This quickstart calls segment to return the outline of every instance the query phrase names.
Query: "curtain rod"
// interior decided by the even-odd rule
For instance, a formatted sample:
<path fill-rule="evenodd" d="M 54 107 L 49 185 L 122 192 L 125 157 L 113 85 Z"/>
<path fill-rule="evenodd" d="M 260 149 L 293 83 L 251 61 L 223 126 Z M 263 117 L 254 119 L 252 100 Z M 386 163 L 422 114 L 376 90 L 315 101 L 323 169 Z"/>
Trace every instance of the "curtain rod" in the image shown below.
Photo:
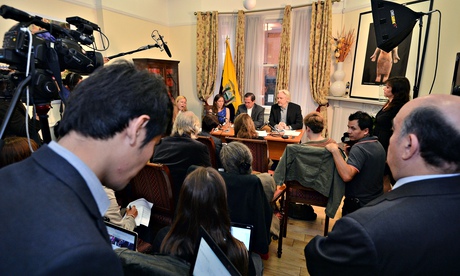
<path fill-rule="evenodd" d="M 269 9 L 265 9 L 249 11 L 245 11 L 243 12 L 247 14 L 251 13 L 264 12 L 271 11 L 284 10 L 284 8 L 271 8 Z M 307 7 L 312 6 L 312 4 L 305 4 L 303 5 L 293 6 L 292 9 Z M 239 12 L 219 12 L 219 15 L 236 14 Z M 332 3 L 337 2 L 341 2 L 341 0 L 332 0 Z M 194 15 L 197 15 L 197 12 L 194 12 Z"/>

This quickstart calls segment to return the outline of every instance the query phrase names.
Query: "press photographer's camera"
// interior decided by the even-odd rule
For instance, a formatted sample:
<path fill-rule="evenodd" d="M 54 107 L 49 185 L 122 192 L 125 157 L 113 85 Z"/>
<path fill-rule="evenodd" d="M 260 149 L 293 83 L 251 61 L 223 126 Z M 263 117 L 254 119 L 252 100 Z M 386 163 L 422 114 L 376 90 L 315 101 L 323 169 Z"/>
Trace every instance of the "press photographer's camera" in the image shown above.
<path fill-rule="evenodd" d="M 0 6 L 0 15 L 6 19 L 12 19 L 20 22 L 11 28 L 4 36 L 3 47 L 0 51 L 0 61 L 9 64 L 11 69 L 24 72 L 27 65 L 28 51 L 32 46 L 35 63 L 35 68 L 41 68 L 48 69 L 48 63 L 53 62 L 50 58 L 50 51 L 54 50 L 57 54 L 60 71 L 67 69 L 80 74 L 90 74 L 98 67 L 104 64 L 102 54 L 92 51 L 86 51 L 81 47 L 79 43 L 87 45 L 93 43 L 92 31 L 95 24 L 78 17 L 72 17 L 67 19 L 74 24 L 78 24 L 79 29 L 75 30 L 66 29 L 58 25 L 44 22 L 41 17 L 32 16 L 24 12 L 5 5 Z M 33 34 L 31 38 L 25 28 L 32 24 L 47 30 L 48 34 L 41 32 Z M 78 22 L 87 22 L 87 24 Z"/>
<path fill-rule="evenodd" d="M 50 142 L 51 138 L 47 114 L 51 107 L 51 101 L 60 98 L 65 103 L 70 92 L 64 87 L 61 77 L 61 71 L 67 70 L 83 75 L 91 73 L 104 63 L 102 54 L 95 52 L 97 47 L 93 37 L 93 29 L 101 33 L 101 40 L 103 35 L 97 25 L 79 17 L 66 18 L 68 23 L 77 26 L 75 30 L 55 24 L 46 22 L 40 17 L 30 15 L 24 12 L 2 4 L 0 8 L 0 16 L 6 19 L 12 19 L 19 22 L 5 33 L 2 47 L 0 51 L 0 62 L 8 64 L 8 69 L 2 69 L 0 83 L 0 98 L 9 103 L 8 109 L 0 127 L 0 138 L 3 138 L 4 131 L 21 98 L 26 99 L 26 105 L 34 104 L 34 111 L 38 116 L 44 142 Z M 81 45 L 85 45 L 93 51 L 85 51 Z M 32 24 L 34 28 L 33 31 L 29 28 Z M 0 149 L 2 144 L 0 139 Z"/>

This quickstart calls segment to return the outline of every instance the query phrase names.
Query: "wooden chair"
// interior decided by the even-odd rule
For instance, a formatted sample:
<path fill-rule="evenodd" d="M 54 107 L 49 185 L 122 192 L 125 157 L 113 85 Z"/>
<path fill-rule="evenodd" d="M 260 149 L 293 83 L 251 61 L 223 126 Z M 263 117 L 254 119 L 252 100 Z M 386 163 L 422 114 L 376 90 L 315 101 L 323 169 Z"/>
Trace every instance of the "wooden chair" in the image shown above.
<path fill-rule="evenodd" d="M 197 140 L 207 146 L 210 156 L 211 164 L 213 168 L 218 169 L 216 153 L 216 147 L 214 141 L 211 136 L 198 136 Z"/>
<path fill-rule="evenodd" d="M 253 161 L 252 168 L 254 171 L 263 172 L 268 172 L 268 163 L 269 165 L 268 152 L 267 141 L 265 140 L 252 139 L 248 139 L 232 137 L 224 137 L 229 142 L 238 141 L 244 144 L 249 148 L 251 152 L 253 157 Z"/>
<path fill-rule="evenodd" d="M 280 210 L 282 217 L 280 224 L 280 231 L 278 243 L 278 249 L 277 253 L 279 259 L 280 257 L 281 259 L 283 238 L 286 237 L 288 221 L 289 202 L 294 202 L 308 204 L 322 207 L 326 207 L 328 202 L 328 198 L 311 188 L 304 187 L 297 181 L 286 181 L 285 196 L 280 198 L 280 203 L 281 207 Z M 328 234 L 329 226 L 329 217 L 326 215 L 325 220 L 324 231 L 323 233 L 325 237 Z"/>
<path fill-rule="evenodd" d="M 153 204 L 149 227 L 149 234 L 151 238 L 155 237 L 157 231 L 164 227 L 172 224 L 175 210 L 174 200 L 172 190 L 172 182 L 169 170 L 166 165 L 154 163 L 147 163 L 141 171 L 133 178 L 128 186 L 123 190 L 116 193 L 120 205 L 125 206 L 132 201 L 140 198 L 144 198 Z M 145 249 L 141 249 L 138 244 L 138 251 L 143 252 L 147 252 L 150 244 L 144 245 Z"/>

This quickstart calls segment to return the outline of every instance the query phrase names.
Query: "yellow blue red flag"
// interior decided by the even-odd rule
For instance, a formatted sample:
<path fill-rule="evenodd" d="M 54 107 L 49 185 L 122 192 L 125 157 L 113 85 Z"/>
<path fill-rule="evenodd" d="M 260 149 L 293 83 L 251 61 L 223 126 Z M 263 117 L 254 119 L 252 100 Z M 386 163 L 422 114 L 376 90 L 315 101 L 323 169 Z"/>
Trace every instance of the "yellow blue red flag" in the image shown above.
<path fill-rule="evenodd" d="M 237 82 L 236 73 L 233 61 L 228 38 L 227 37 L 226 44 L 226 54 L 223 69 L 221 86 L 221 90 L 223 94 L 225 101 L 225 106 L 232 104 L 236 111 L 240 104 L 242 104 L 241 96 L 238 89 L 238 84 Z"/>

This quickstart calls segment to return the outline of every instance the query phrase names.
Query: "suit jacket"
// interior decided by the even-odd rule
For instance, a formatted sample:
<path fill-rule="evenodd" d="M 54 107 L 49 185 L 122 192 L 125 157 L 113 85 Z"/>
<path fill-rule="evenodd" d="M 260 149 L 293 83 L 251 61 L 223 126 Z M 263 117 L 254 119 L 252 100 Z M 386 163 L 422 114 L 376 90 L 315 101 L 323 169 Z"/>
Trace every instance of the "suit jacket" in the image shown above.
<path fill-rule="evenodd" d="M 162 138 L 162 142 L 158 145 L 155 148 L 152 162 L 164 164 L 168 166 L 171 176 L 173 184 L 173 192 L 174 200 L 177 205 L 180 190 L 187 173 L 188 168 L 192 165 L 205 166 L 211 166 L 209 151 L 206 145 L 187 136 L 170 136 Z"/>
<path fill-rule="evenodd" d="M 293 131 L 294 130 L 302 129 L 303 125 L 303 120 L 300 106 L 294 103 L 289 102 L 288 105 L 287 110 L 286 123 L 287 125 L 292 127 Z M 277 124 L 281 121 L 281 107 L 277 104 L 273 104 L 275 105 L 272 105 L 269 118 L 269 122 L 271 126 L 275 126 Z"/>
<path fill-rule="evenodd" d="M 264 113 L 265 109 L 263 107 L 256 104 L 254 104 L 251 114 L 251 117 L 254 122 L 255 127 L 258 128 L 259 128 L 264 125 Z M 237 116 L 242 113 L 247 113 L 247 109 L 245 105 L 246 104 L 242 104 L 238 106 L 238 109 L 236 115 Z"/>
<path fill-rule="evenodd" d="M 311 275 L 453 275 L 458 274 L 458 257 L 460 253 L 460 240 L 458 236 L 460 229 L 460 217 L 458 213 L 460 206 L 460 176 L 421 180 L 406 184 L 379 197 L 360 209 L 338 220 L 333 229 L 327 237 L 316 236 L 305 248 L 305 253 L 308 270 Z"/>
<path fill-rule="evenodd" d="M 1 241 L 2 247 L 0 255 L 0 271 L 10 275 L 122 275 L 121 263 L 113 251 L 110 243 L 106 228 L 95 201 L 85 181 L 74 167 L 45 144 L 29 158 L 23 161 L 6 167 L 0 170 L 0 214 L 2 218 L 2 223 L 0 227 L 0 235 L 5 238 Z"/>

